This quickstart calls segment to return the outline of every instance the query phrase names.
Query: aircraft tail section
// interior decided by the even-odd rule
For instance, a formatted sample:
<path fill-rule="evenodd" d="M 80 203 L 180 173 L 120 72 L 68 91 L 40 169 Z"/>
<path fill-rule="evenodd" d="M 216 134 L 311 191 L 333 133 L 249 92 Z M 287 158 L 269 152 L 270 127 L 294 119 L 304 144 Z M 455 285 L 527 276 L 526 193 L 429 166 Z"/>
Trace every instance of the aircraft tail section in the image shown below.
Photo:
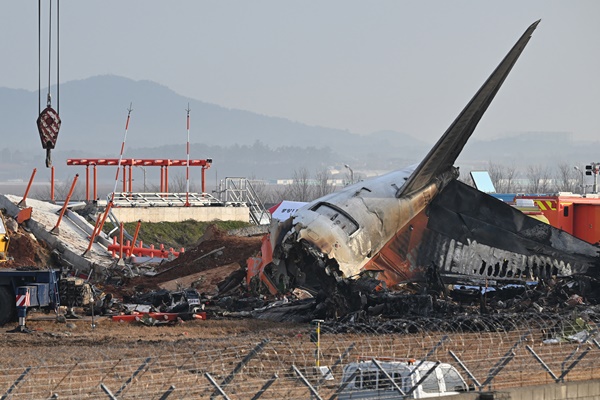
<path fill-rule="evenodd" d="M 498 66 L 450 126 L 402 187 L 396 192 L 396 197 L 409 195 L 422 189 L 443 172 L 450 170 L 485 112 L 522 52 L 540 21 L 540 19 L 531 25 L 520 38 Z"/>

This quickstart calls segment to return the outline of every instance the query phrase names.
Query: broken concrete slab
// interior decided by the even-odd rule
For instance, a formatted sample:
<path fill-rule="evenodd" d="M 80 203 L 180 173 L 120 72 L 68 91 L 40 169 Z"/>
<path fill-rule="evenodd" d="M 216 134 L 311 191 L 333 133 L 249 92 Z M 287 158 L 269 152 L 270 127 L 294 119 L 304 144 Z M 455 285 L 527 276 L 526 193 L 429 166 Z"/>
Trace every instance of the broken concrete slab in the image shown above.
<path fill-rule="evenodd" d="M 87 224 L 90 232 L 94 228 L 83 219 L 75 216 L 73 220 L 68 215 L 64 216 L 59 227 L 61 231 L 57 236 L 49 232 L 56 226 L 61 207 L 50 203 L 28 198 L 28 206 L 32 207 L 32 218 L 25 222 L 27 228 L 39 240 L 46 242 L 50 248 L 55 249 L 63 260 L 81 273 L 86 273 L 90 271 L 96 266 L 103 268 L 111 265 L 113 260 L 105 247 L 98 243 L 94 243 L 87 257 L 82 256 L 89 244 L 88 231 L 81 228 L 81 225 Z M 9 216 L 16 217 L 21 209 L 17 205 L 22 197 L 11 195 L 0 195 L 0 207 L 4 208 Z"/>

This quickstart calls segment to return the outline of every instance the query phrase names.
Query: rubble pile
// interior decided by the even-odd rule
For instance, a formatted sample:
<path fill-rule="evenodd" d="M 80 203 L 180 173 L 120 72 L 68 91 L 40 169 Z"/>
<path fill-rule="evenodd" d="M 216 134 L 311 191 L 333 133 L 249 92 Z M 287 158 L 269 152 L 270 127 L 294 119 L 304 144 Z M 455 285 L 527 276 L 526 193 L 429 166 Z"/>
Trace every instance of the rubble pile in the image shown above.
<path fill-rule="evenodd" d="M 432 277 L 431 282 L 403 284 L 390 290 L 374 290 L 381 283 L 367 274 L 357 280 L 327 284 L 326 280 L 318 291 L 297 290 L 278 296 L 272 296 L 256 287 L 246 285 L 246 260 L 259 254 L 262 236 L 235 236 L 222 231 L 213 225 L 209 227 L 197 244 L 176 258 L 147 266 L 134 266 L 127 260 L 116 260 L 111 267 L 89 276 L 89 282 L 94 285 L 95 298 L 104 302 L 96 304 L 95 312 L 109 314 L 129 312 L 137 308 L 131 304 L 144 305 L 157 312 L 178 312 L 205 309 L 210 317 L 251 318 L 285 321 L 305 322 L 317 318 L 335 322 L 340 325 L 388 326 L 390 330 L 404 329 L 401 322 L 407 319 L 432 318 L 438 320 L 459 321 L 476 326 L 477 318 L 526 314 L 548 315 L 577 312 L 585 314 L 590 321 L 600 322 L 600 286 L 595 278 L 587 276 L 554 277 L 538 282 L 491 287 L 454 284 L 446 285 Z M 38 266 L 68 269 L 68 265 L 61 263 L 60 256 L 47 245 L 20 226 L 11 234 L 10 255 L 14 259 L 1 264 L 0 268 L 10 268 Z"/>
<path fill-rule="evenodd" d="M 219 293 L 218 284 L 225 280 L 232 274 L 237 276 L 245 277 L 244 269 L 247 258 L 255 255 L 260 249 L 261 237 L 243 237 L 230 235 L 218 229 L 215 225 L 210 225 L 196 245 L 173 260 L 165 262 L 153 267 L 153 272 L 129 278 L 124 278 L 111 286 L 120 294 L 130 295 L 168 288 L 170 283 L 177 286 L 193 287 L 201 293 L 213 296 Z M 242 279 L 238 279 L 238 285 Z"/>
<path fill-rule="evenodd" d="M 115 314 L 127 312 L 136 307 L 125 307 L 125 303 L 136 303 L 149 306 L 153 311 L 172 312 L 188 306 L 191 310 L 197 306 L 195 298 L 192 304 L 189 300 L 193 294 L 186 295 L 184 301 L 180 301 L 180 294 L 188 289 L 202 295 L 202 302 L 207 303 L 218 294 L 234 291 L 242 292 L 241 284 L 245 277 L 245 262 L 248 257 L 256 255 L 260 248 L 261 236 L 247 237 L 231 235 L 218 229 L 216 225 L 210 225 L 197 244 L 176 258 L 153 260 L 141 266 L 132 262 L 133 258 L 113 259 L 112 266 L 98 265 L 89 272 L 80 271 L 67 261 L 62 258 L 60 252 L 54 249 L 42 239 L 38 240 L 27 228 L 27 224 L 18 225 L 13 218 L 6 217 L 10 239 L 8 260 L 0 264 L 0 268 L 26 269 L 50 267 L 61 271 L 62 281 L 69 282 L 67 277 L 75 277 L 79 281 L 91 284 L 95 300 L 94 314 Z M 74 307 L 79 308 L 82 304 L 68 304 L 60 300 L 71 314 Z M 78 311 L 91 314 L 91 301 L 82 305 L 87 309 Z M 155 303 L 161 294 L 166 298 L 179 300 Z"/>
<path fill-rule="evenodd" d="M 2 268 L 14 268 L 22 266 L 50 266 L 57 267 L 56 258 L 53 256 L 52 251 L 45 242 L 37 240 L 34 235 L 26 231 L 21 227 L 15 230 L 10 230 L 11 237 L 10 238 L 9 259 L 5 262 L 0 264 Z"/>

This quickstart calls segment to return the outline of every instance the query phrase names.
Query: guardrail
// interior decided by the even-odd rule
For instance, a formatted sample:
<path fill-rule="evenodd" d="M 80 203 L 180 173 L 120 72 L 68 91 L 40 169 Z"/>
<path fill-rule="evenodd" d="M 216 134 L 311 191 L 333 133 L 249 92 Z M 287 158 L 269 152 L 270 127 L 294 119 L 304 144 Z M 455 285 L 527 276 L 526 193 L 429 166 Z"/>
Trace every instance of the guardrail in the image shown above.
<path fill-rule="evenodd" d="M 244 206 L 244 203 L 237 203 L 233 202 L 229 203 L 223 202 L 208 193 L 174 193 L 144 193 L 116 192 L 113 201 L 113 205 L 119 207 L 185 207 L 187 201 L 191 207 L 206 206 Z"/>

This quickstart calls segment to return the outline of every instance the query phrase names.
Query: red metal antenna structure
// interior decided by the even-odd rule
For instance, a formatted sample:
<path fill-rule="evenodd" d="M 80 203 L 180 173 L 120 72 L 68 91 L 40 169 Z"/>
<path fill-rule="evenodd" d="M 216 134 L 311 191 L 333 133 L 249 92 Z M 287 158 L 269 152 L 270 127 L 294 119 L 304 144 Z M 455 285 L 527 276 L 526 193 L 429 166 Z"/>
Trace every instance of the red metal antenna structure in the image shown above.
<path fill-rule="evenodd" d="M 213 160 L 209 158 L 205 159 L 193 159 L 189 160 L 173 159 L 122 159 L 119 164 L 119 159 L 94 159 L 82 158 L 80 159 L 67 159 L 67 166 L 86 166 L 86 200 L 90 201 L 90 192 L 89 194 L 90 180 L 89 167 L 93 167 L 92 185 L 93 183 L 93 199 L 97 199 L 97 166 L 120 166 L 123 172 L 122 189 L 123 192 L 133 192 L 133 181 L 132 177 L 133 167 L 138 166 L 156 166 L 161 168 L 160 174 L 160 193 L 168 193 L 168 171 L 169 167 L 202 167 L 201 182 L 201 187 L 202 193 L 205 193 L 205 171 L 210 168 Z"/>
<path fill-rule="evenodd" d="M 100 224 L 96 224 L 96 226 L 91 236 L 89 244 L 87 248 L 81 256 L 85 256 L 91 249 L 96 237 L 102 229 L 106 219 L 108 215 L 113 204 L 119 175 L 120 168 L 122 161 L 124 149 L 126 141 L 132 108 L 132 104 L 131 102 L 128 111 L 124 136 L 117 165 L 114 189 L 109 200 L 104 213 Z M 86 183 L 86 193 L 87 191 L 87 181 Z"/>
<path fill-rule="evenodd" d="M 59 230 L 59 226 L 65 213 L 69 203 L 72 195 L 79 176 L 79 174 L 76 174 L 72 183 L 71 187 L 67 196 L 64 202 L 63 206 L 61 210 L 56 224 L 50 231 L 50 233 L 55 235 L 59 235 L 60 231 Z"/>
<path fill-rule="evenodd" d="M 186 199 L 185 206 L 188 207 L 190 206 L 189 199 L 189 181 L 190 147 L 190 113 L 189 102 L 188 104 L 188 108 L 186 109 L 187 113 L 187 141 L 186 152 L 187 156 L 186 169 Z M 202 191 L 204 194 L 204 187 Z"/>
<path fill-rule="evenodd" d="M 112 193 L 110 202 L 113 202 L 118 182 L 119 173 L 121 164 L 122 162 L 125 145 L 127 137 L 129 123 L 130 121 L 130 117 L 132 109 L 132 103 L 130 103 L 130 105 L 128 109 L 128 113 L 127 117 L 125 130 L 124 137 L 123 139 L 117 166 L 115 178 L 115 182 L 114 189 Z"/>

